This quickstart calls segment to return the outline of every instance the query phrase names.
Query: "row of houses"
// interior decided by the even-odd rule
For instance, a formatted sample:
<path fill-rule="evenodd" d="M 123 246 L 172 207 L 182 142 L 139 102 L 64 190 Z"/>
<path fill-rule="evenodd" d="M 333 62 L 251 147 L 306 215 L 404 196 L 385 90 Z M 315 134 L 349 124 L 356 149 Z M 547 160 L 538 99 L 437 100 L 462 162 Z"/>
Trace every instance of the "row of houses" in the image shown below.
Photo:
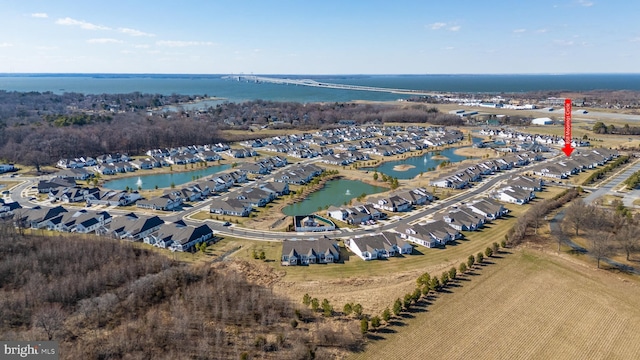
<path fill-rule="evenodd" d="M 563 147 L 565 144 L 565 140 L 562 136 L 542 134 L 532 134 L 516 131 L 500 128 L 485 128 L 479 131 L 481 135 L 490 136 L 503 139 L 507 142 L 511 142 L 534 143 L 544 145 L 553 145 Z M 575 138 L 571 140 L 571 145 L 573 148 L 590 146 L 590 142 L 582 139 Z"/>
<path fill-rule="evenodd" d="M 289 184 L 303 185 L 308 183 L 315 177 L 322 173 L 324 169 L 312 164 L 297 164 L 291 168 L 280 172 L 274 178 L 274 182 L 261 182 L 234 195 L 219 199 L 214 199 L 210 205 L 210 212 L 215 214 L 248 217 L 254 207 L 263 207 L 278 197 L 289 194 Z"/>
<path fill-rule="evenodd" d="M 534 161 L 540 161 L 544 159 L 539 153 L 531 152 L 516 153 L 506 154 L 502 157 L 489 160 L 483 160 L 476 164 L 442 176 L 430 182 L 430 185 L 438 187 L 460 189 L 470 186 L 471 183 L 481 181 L 483 176 L 488 176 L 496 172 L 508 170 L 517 167 L 521 167 L 529 164 Z"/>
<path fill-rule="evenodd" d="M 345 245 L 357 256 L 366 261 L 378 259 L 384 259 L 395 256 L 412 254 L 413 250 L 413 246 L 400 236 L 400 234 L 392 232 L 384 232 L 367 236 L 355 237 L 345 240 Z"/>
<path fill-rule="evenodd" d="M 220 199 L 213 199 L 210 204 L 210 213 L 225 215 L 245 217 L 249 216 L 254 207 L 263 207 L 277 198 L 281 196 L 289 194 L 289 184 L 282 182 L 264 182 L 246 189 L 236 194 Z"/>
<path fill-rule="evenodd" d="M 503 205 L 489 198 L 485 198 L 448 211 L 436 215 L 434 220 L 429 222 L 412 225 L 401 225 L 396 228 L 402 238 L 413 243 L 429 248 L 444 246 L 448 243 L 456 240 L 462 237 L 461 231 L 476 231 L 483 227 L 485 223 L 498 219 L 505 215 L 508 211 Z"/>
<path fill-rule="evenodd" d="M 530 172 L 537 176 L 556 179 L 565 179 L 580 172 L 602 166 L 613 159 L 619 156 L 619 153 L 615 150 L 600 148 L 588 150 L 575 150 L 570 157 L 561 156 L 553 161 L 533 167 Z"/>
<path fill-rule="evenodd" d="M 348 207 L 330 206 L 327 210 L 327 215 L 331 218 L 354 225 L 364 224 L 365 225 L 372 221 L 383 219 L 387 216 L 385 212 L 401 212 L 411 210 L 414 206 L 425 205 L 434 200 L 434 196 L 424 188 L 416 188 L 397 191 L 383 198 L 374 199 L 370 202 L 363 204 Z"/>
<path fill-rule="evenodd" d="M 57 162 L 56 166 L 63 169 L 86 168 L 100 166 L 104 166 L 108 169 L 107 165 L 116 165 L 122 163 L 130 163 L 126 168 L 147 169 L 164 166 L 192 163 L 200 161 L 214 161 L 222 159 L 219 153 L 230 149 L 229 145 L 220 143 L 215 144 L 201 145 L 194 145 L 174 148 L 154 149 L 149 150 L 145 153 L 149 158 L 142 160 L 132 160 L 128 154 L 104 154 L 95 158 L 86 156 L 71 159 L 67 158 L 61 159 Z M 116 169 L 122 169 L 122 166 L 116 166 Z"/>
<path fill-rule="evenodd" d="M 526 204 L 535 198 L 535 192 L 542 191 L 545 182 L 541 179 L 521 175 L 519 176 L 515 176 L 510 178 L 506 181 L 504 186 L 496 190 L 492 195 L 492 197 L 500 201 L 520 205 Z"/>
<path fill-rule="evenodd" d="M 107 211 L 90 211 L 86 209 L 70 210 L 60 206 L 49 208 L 36 207 L 12 212 L 13 220 L 17 227 L 36 229 L 43 229 L 62 232 L 87 234 L 92 233 L 113 238 L 131 241 L 141 241 L 162 248 L 168 248 L 174 251 L 191 251 L 196 244 L 211 240 L 214 236 L 214 232 L 208 225 L 190 226 L 181 221 L 173 223 L 165 223 L 159 216 L 149 216 L 132 213 L 120 216 L 114 217 Z"/>

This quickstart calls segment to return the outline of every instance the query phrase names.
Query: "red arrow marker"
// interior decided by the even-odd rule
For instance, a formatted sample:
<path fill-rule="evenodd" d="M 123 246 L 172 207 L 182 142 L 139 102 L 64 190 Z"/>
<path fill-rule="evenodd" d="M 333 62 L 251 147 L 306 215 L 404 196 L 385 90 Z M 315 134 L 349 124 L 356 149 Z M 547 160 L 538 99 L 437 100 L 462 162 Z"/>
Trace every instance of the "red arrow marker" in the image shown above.
<path fill-rule="evenodd" d="M 569 157 L 574 149 L 571 146 L 572 135 L 571 131 L 571 112 L 572 106 L 571 99 L 566 98 L 565 101 L 564 111 L 565 109 L 564 118 L 564 138 L 565 144 L 562 150 L 567 155 L 565 156 Z"/>

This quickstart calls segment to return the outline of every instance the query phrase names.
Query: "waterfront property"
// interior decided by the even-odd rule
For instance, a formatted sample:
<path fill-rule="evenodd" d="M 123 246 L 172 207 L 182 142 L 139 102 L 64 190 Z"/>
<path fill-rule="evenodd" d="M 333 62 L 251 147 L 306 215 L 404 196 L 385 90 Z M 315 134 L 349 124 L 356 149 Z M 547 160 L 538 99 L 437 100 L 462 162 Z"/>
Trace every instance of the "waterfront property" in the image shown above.
<path fill-rule="evenodd" d="M 227 163 L 222 165 L 217 165 L 206 168 L 183 172 L 177 172 L 129 177 L 113 180 L 105 182 L 103 186 L 106 188 L 115 190 L 136 189 L 150 190 L 157 188 L 168 188 L 172 186 L 178 186 L 202 177 L 208 176 L 219 172 L 229 168 Z"/>
<path fill-rule="evenodd" d="M 332 231 L 336 229 L 335 224 L 330 220 L 320 216 L 316 215 L 309 215 L 307 216 L 294 216 L 294 227 L 296 232 L 315 232 Z"/>
<path fill-rule="evenodd" d="M 310 214 L 330 206 L 342 206 L 349 203 L 353 199 L 363 194 L 370 194 L 379 193 L 387 190 L 387 188 L 372 185 L 359 181 L 343 179 L 328 180 L 323 188 L 309 195 L 305 200 L 285 207 L 282 211 L 284 214 L 292 216 L 297 215 Z"/>
<path fill-rule="evenodd" d="M 338 262 L 340 259 L 340 255 L 338 243 L 333 240 L 325 237 L 319 239 L 294 241 L 286 240 L 283 241 L 281 260 L 281 265 L 299 265 L 320 264 Z"/>

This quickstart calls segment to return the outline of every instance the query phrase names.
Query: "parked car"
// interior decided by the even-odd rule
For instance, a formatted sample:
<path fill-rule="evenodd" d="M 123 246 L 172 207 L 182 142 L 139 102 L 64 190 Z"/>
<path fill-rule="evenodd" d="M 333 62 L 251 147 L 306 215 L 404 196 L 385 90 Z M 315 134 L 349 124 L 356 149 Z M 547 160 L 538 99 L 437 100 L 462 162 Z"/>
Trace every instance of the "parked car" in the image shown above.
<path fill-rule="evenodd" d="M 227 221 L 227 222 L 224 223 L 223 226 L 231 226 L 231 223 Z"/>

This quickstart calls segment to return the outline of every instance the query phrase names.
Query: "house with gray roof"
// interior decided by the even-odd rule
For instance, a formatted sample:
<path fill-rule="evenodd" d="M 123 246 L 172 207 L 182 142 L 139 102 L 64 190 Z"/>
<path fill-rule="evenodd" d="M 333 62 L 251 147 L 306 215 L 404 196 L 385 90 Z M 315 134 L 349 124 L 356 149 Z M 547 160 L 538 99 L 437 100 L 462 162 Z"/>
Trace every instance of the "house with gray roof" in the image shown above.
<path fill-rule="evenodd" d="M 119 239 L 124 239 L 132 241 L 140 241 L 150 234 L 158 230 L 164 222 L 159 216 L 152 216 L 138 215 L 134 213 L 130 213 L 125 215 L 116 217 L 110 223 L 107 231 L 110 236 Z"/>
<path fill-rule="evenodd" d="M 138 200 L 136 203 L 136 207 L 146 209 L 167 211 L 171 211 L 175 210 L 181 206 L 183 199 L 179 192 L 171 192 L 158 197 L 147 200 L 146 199 Z"/>
<path fill-rule="evenodd" d="M 144 237 L 143 242 L 161 248 L 168 248 L 174 251 L 190 251 L 194 249 L 195 245 L 205 242 L 214 237 L 214 231 L 208 225 L 204 224 L 197 227 L 187 225 L 181 221 L 173 223 L 166 223 L 160 226 L 158 230 Z"/>
<path fill-rule="evenodd" d="M 338 243 L 324 236 L 319 239 L 294 241 L 288 240 L 283 241 L 281 260 L 281 265 L 302 265 L 315 264 L 332 263 L 340 261 L 340 255 Z"/>
<path fill-rule="evenodd" d="M 489 198 L 486 198 L 481 200 L 470 203 L 466 205 L 469 210 L 482 216 L 489 220 L 494 220 L 499 218 L 503 216 L 508 213 L 508 209 L 507 209 L 501 204 Z"/>
<path fill-rule="evenodd" d="M 227 199 L 214 199 L 210 204 L 210 212 L 215 214 L 228 215 L 235 216 L 248 217 L 252 210 L 252 206 L 239 200 L 235 198 L 231 198 Z"/>
<path fill-rule="evenodd" d="M 365 261 L 377 259 L 383 259 L 402 254 L 411 254 L 413 250 L 413 247 L 395 233 L 387 232 L 366 236 L 351 238 L 345 241 L 346 245 L 352 252 Z"/>

